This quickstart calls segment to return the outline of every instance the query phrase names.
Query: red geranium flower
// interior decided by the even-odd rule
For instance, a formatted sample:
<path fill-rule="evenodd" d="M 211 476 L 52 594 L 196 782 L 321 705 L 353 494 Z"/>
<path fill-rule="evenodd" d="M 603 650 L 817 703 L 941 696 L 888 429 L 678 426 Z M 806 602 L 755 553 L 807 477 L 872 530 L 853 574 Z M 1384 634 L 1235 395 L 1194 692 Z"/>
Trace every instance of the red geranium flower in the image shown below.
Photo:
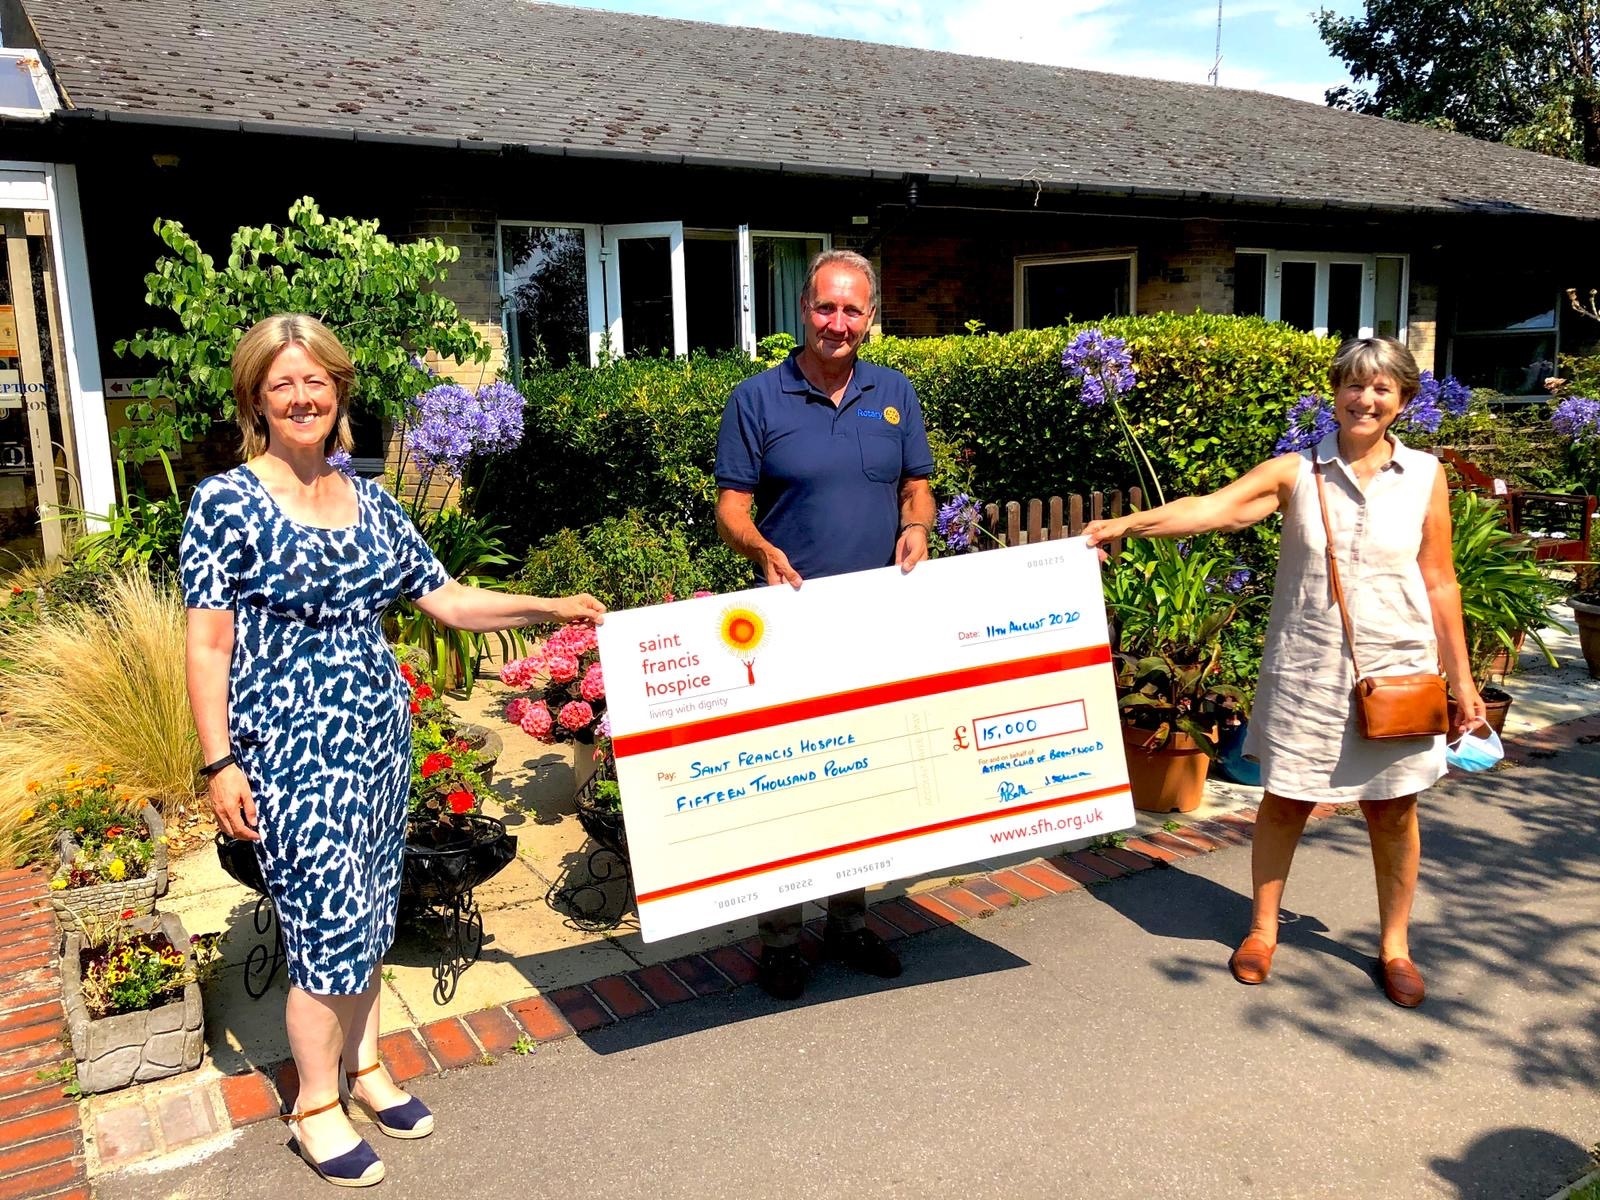
<path fill-rule="evenodd" d="M 409 712 L 414 715 L 420 714 L 421 710 L 421 705 L 415 698 L 409 702 Z"/>
<path fill-rule="evenodd" d="M 410 686 L 415 687 L 418 681 L 415 673 L 412 667 L 408 664 L 401 664 L 400 670 L 403 677 Z"/>
<path fill-rule="evenodd" d="M 450 754 L 441 751 L 429 754 L 424 760 L 421 767 L 421 775 L 426 778 L 454 765 L 454 760 Z"/>
<path fill-rule="evenodd" d="M 435 694 L 434 691 L 429 684 L 424 683 L 417 686 L 415 690 L 415 695 L 418 700 L 425 700 L 433 698 Z"/>
<path fill-rule="evenodd" d="M 122 911 L 119 919 L 128 920 L 133 918 L 135 914 L 133 909 L 129 908 Z"/>
<path fill-rule="evenodd" d="M 475 804 L 475 798 L 471 793 L 464 791 L 458 791 L 449 794 L 445 799 L 452 813 L 460 814 L 469 812 Z"/>

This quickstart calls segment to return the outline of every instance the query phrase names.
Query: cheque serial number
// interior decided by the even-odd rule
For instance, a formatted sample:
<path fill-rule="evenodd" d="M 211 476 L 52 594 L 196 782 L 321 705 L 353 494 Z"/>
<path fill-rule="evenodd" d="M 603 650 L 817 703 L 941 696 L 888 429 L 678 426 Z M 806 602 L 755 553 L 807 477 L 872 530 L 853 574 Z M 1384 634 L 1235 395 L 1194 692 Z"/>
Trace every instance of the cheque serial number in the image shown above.
<path fill-rule="evenodd" d="M 716 907 L 720 909 L 726 909 L 754 902 L 759 896 L 755 891 L 734 896 L 726 897 L 716 901 Z"/>

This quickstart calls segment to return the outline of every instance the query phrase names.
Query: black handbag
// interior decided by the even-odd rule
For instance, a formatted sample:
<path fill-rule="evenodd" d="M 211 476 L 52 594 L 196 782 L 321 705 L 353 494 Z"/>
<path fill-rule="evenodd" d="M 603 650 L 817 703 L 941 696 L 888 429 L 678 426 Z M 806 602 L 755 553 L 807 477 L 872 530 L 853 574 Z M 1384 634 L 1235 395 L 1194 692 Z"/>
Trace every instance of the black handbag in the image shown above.
<path fill-rule="evenodd" d="M 268 890 L 261 872 L 260 863 L 255 850 L 256 843 L 231 837 L 219 831 L 216 835 L 215 842 L 219 863 L 226 874 L 245 887 L 261 895 L 266 895 Z"/>

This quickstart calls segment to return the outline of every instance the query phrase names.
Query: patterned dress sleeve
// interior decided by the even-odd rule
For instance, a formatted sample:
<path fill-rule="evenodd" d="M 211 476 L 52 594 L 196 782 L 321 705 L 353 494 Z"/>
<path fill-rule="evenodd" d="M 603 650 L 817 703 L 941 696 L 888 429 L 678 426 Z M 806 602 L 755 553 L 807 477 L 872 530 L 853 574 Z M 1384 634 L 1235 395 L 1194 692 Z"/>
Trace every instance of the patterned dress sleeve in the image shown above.
<path fill-rule="evenodd" d="M 201 481 L 192 498 L 183 527 L 180 546 L 180 577 L 186 608 L 230 611 L 236 607 L 244 549 L 243 496 L 224 476 L 214 476 Z"/>
<path fill-rule="evenodd" d="M 397 500 L 385 489 L 368 481 L 366 485 L 371 487 L 378 500 L 394 557 L 401 593 L 412 600 L 425 596 L 450 582 L 451 577 Z"/>

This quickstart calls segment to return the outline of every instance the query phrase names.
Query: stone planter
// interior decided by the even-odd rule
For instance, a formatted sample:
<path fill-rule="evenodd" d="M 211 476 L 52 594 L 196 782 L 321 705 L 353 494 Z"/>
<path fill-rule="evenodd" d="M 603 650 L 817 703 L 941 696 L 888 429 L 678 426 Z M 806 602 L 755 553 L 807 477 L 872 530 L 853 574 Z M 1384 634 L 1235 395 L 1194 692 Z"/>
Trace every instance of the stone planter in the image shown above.
<path fill-rule="evenodd" d="M 156 898 L 166 893 L 168 880 L 167 847 L 163 840 L 164 822 L 158 810 L 147 803 L 140 816 L 153 843 L 152 855 L 146 875 L 139 878 L 50 892 L 51 905 L 63 926 L 83 932 L 85 921 L 103 924 L 117 920 L 122 913 L 131 909 L 135 915 L 143 916 L 153 912 Z M 63 833 L 57 839 L 56 847 L 62 869 L 67 868 L 79 849 L 71 834 Z"/>
<path fill-rule="evenodd" d="M 86 940 L 74 929 L 65 934 L 61 965 L 68 1029 L 80 1087 L 87 1093 L 97 1093 L 169 1077 L 198 1067 L 204 1055 L 203 1008 L 199 984 L 190 982 L 181 997 L 154 1009 L 99 1018 L 91 1018 L 81 995 L 81 956 Z M 175 913 L 131 919 L 126 924 L 140 934 L 158 930 L 193 963 L 193 954 L 186 931 Z"/>
<path fill-rule="evenodd" d="M 492 784 L 497 761 L 503 749 L 503 741 L 498 733 L 486 727 L 466 722 L 461 722 L 455 725 L 455 734 L 481 755 L 478 770 L 486 787 Z"/>

